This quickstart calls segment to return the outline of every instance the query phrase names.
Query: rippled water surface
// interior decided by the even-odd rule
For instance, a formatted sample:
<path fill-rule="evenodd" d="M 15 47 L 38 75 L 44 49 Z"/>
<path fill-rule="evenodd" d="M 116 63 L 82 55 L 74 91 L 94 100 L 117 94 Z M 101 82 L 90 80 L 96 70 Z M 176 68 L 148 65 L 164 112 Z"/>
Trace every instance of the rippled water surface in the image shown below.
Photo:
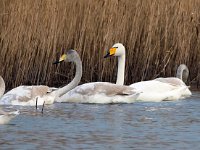
<path fill-rule="evenodd" d="M 18 107 L 22 113 L 17 117 L 8 125 L 0 125 L 0 149 L 82 149 L 133 149 L 200 149 L 200 93 L 194 92 L 192 97 L 185 100 L 155 103 L 151 102 L 139 102 L 131 104 L 98 105 L 63 103 L 61 104 L 57 103 L 51 106 L 45 106 L 44 112 L 43 116 L 40 112 L 40 110 L 36 111 L 34 107 Z"/>

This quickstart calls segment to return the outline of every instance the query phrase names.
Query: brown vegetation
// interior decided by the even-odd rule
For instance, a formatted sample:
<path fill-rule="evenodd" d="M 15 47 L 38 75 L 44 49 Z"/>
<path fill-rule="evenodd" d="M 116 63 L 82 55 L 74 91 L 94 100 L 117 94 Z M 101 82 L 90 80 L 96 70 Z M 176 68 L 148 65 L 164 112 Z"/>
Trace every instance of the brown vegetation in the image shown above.
<path fill-rule="evenodd" d="M 174 76 L 178 65 L 183 62 L 189 67 L 190 73 L 190 81 L 197 81 L 197 86 L 200 78 L 200 37 L 199 33 L 200 27 L 200 0 L 96 0 L 0 0 L 0 64 L 1 66 L 0 73 L 6 81 L 7 89 L 23 84 L 44 84 L 53 86 L 65 84 L 73 78 L 75 68 L 68 64 L 62 64 L 57 67 L 51 64 L 63 51 L 63 49 L 68 49 L 72 48 L 78 51 L 83 61 L 83 74 L 82 83 L 94 81 L 110 81 L 115 82 L 116 78 L 116 58 L 107 59 L 103 59 L 106 50 L 111 47 L 114 43 L 119 42 L 124 44 L 127 52 L 126 59 L 126 68 L 125 83 L 128 84 L 138 81 L 152 79 L 161 76 Z M 66 78 L 55 73 L 66 74 Z"/>

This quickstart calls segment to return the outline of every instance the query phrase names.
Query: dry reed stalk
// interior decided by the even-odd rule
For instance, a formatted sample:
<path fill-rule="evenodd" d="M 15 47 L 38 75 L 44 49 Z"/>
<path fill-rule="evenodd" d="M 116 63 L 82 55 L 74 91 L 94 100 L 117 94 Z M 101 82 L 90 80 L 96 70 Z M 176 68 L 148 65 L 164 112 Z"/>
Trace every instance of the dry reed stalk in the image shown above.
<path fill-rule="evenodd" d="M 51 64 L 64 50 L 72 48 L 78 51 L 83 61 L 83 74 L 82 83 L 94 81 L 106 81 L 115 82 L 116 78 L 116 64 L 117 60 L 113 58 L 109 59 L 103 59 L 106 50 L 117 42 L 123 43 L 127 49 L 125 83 L 130 84 L 137 81 L 152 79 L 161 76 L 174 76 L 178 65 L 181 63 L 186 63 L 190 70 L 190 80 L 195 82 L 197 86 L 200 81 L 200 49 L 199 51 L 200 39 L 199 33 L 200 27 L 200 0 L 164 0 L 160 1 L 154 0 L 100 0 L 41 0 L 23 0 L 19 1 L 7 0 L 0 0 L 0 62 L 1 68 L 0 73 L 4 78 L 8 89 L 12 88 L 21 84 L 46 84 L 52 86 L 64 85 L 74 77 L 74 67 L 68 64 L 62 64 L 57 67 Z M 66 74 L 67 77 L 59 76 L 55 72 Z"/>

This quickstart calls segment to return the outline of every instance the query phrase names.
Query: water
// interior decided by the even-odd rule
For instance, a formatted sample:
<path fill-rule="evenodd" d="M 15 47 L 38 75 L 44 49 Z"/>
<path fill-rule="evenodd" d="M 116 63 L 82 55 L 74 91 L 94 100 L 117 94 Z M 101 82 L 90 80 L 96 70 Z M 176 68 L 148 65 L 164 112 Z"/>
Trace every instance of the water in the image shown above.
<path fill-rule="evenodd" d="M 175 149 L 200 149 L 200 93 L 194 92 L 192 97 L 185 100 L 155 103 L 151 102 L 139 102 L 131 104 L 98 105 L 63 103 L 61 104 L 57 103 L 51 106 L 46 106 L 43 115 L 40 112 L 40 110 L 36 111 L 34 107 L 19 107 L 22 113 L 17 117 L 8 125 L 0 125 L 0 149 L 18 149 L 22 150 L 29 149 L 88 149 L 94 150 L 111 149 L 115 150 L 118 149 Z"/>

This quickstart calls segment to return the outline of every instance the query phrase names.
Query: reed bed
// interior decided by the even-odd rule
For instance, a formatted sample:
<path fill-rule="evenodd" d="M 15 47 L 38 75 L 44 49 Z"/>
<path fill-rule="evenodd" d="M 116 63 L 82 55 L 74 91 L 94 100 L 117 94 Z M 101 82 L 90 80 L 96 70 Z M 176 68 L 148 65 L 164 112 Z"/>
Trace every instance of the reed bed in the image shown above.
<path fill-rule="evenodd" d="M 177 68 L 179 64 L 184 63 L 189 67 L 190 73 L 189 83 L 198 86 L 200 79 L 200 37 L 199 33 L 200 27 L 200 0 L 164 0 L 160 1 L 154 0 L 57 0 L 0 0 L 0 66 L 1 64 L 0 74 L 5 79 L 7 90 L 20 85 L 43 84 L 51 86 L 60 86 L 69 82 L 74 76 L 74 65 L 64 63 L 53 67 L 52 62 L 56 60 L 64 51 L 72 48 L 78 51 L 83 62 L 83 72 L 82 83 L 94 81 L 103 81 L 116 82 L 117 58 L 103 59 L 104 53 L 115 43 L 120 42 L 124 44 L 126 48 L 126 65 L 125 84 L 130 84 L 138 81 L 151 79 L 162 76 L 163 77 L 174 76 Z M 59 75 L 63 74 L 67 76 Z"/>

